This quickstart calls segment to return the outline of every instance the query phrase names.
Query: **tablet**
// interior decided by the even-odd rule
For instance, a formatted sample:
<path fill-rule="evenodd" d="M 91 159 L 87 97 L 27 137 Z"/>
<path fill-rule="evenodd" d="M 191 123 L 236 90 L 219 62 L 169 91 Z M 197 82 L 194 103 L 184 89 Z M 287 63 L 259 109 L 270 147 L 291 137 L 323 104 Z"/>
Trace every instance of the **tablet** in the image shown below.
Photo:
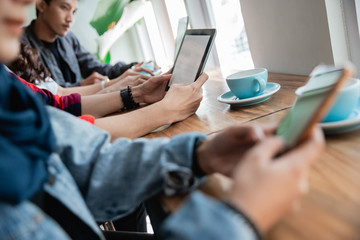
<path fill-rule="evenodd" d="M 202 73 L 208 57 L 215 38 L 216 33 L 216 29 L 192 29 L 186 31 L 183 39 L 177 56 L 174 65 L 172 72 L 172 77 L 168 84 L 168 88 L 173 84 L 189 84 L 195 81 Z"/>
<path fill-rule="evenodd" d="M 180 48 L 180 46 L 182 42 L 189 24 L 189 18 L 187 15 L 186 17 L 180 18 L 178 21 L 177 35 L 175 41 L 175 46 L 174 63 L 175 61 L 177 56 Z"/>

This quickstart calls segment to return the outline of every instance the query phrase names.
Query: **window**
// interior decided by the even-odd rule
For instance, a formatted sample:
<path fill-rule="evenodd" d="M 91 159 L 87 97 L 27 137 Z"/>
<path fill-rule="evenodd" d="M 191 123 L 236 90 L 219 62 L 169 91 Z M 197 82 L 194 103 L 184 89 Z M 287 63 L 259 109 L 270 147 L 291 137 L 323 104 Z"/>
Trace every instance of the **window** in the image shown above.
<path fill-rule="evenodd" d="M 348 46 L 350 54 L 350 60 L 354 63 L 358 70 L 360 69 L 360 2 L 357 0 L 353 1 L 342 1 L 344 10 L 343 14 L 345 18 L 345 23 L 346 27 L 345 28 L 347 32 Z M 357 73 L 357 77 L 359 77 L 360 75 L 359 70 Z"/>
<path fill-rule="evenodd" d="M 240 2 L 239 0 L 209 0 L 209 11 L 211 11 L 210 16 L 217 30 L 216 44 L 221 68 L 224 74 L 227 74 L 235 70 L 252 68 L 254 67 L 250 52 L 249 46 L 246 34 L 243 18 L 241 13 Z"/>
<path fill-rule="evenodd" d="M 357 22 L 359 30 L 360 33 L 360 3 L 359 1 L 355 1 L 356 8 L 357 18 Z M 360 38 L 360 35 L 359 36 Z"/>
<path fill-rule="evenodd" d="M 185 5 L 183 0 L 165 0 L 165 2 L 169 18 L 171 25 L 173 36 L 176 37 L 177 30 L 178 26 L 178 21 L 179 19 L 187 16 L 188 15 L 186 9 Z"/>
<path fill-rule="evenodd" d="M 138 5 L 145 5 L 146 11 L 141 6 L 143 17 L 129 29 L 122 33 L 113 44 L 111 48 L 111 62 L 124 61 L 126 62 L 148 60 L 153 58 L 165 69 L 171 66 L 174 60 L 175 40 L 179 19 L 188 15 L 190 18 L 190 24 L 192 28 L 217 28 L 218 32 L 213 50 L 208 60 L 207 66 L 220 66 L 225 73 L 233 69 L 244 69 L 253 67 L 241 13 L 239 0 L 147 0 Z M 103 37 L 98 37 L 95 33 L 89 37 L 89 33 L 95 32 L 90 26 L 84 26 L 79 20 L 75 25 L 74 29 L 83 45 L 92 52 L 96 51 L 96 45 L 110 43 Z M 91 4 L 80 3 L 81 5 L 78 18 L 83 19 L 84 17 L 91 18 L 92 14 L 88 14 L 88 12 L 93 12 L 96 6 L 95 1 Z M 88 34 L 80 34 L 85 31 Z M 84 40 L 82 36 L 87 36 Z"/>

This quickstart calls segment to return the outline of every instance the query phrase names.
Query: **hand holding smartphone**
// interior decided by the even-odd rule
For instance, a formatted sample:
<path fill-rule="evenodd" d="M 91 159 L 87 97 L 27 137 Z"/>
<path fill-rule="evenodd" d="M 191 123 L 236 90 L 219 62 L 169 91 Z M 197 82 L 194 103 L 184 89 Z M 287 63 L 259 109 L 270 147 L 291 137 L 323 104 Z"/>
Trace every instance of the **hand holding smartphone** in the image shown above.
<path fill-rule="evenodd" d="M 284 138 L 287 149 L 294 147 L 303 140 L 308 137 L 316 123 L 322 120 L 322 119 L 330 109 L 336 98 L 338 92 L 341 87 L 347 80 L 353 76 L 354 72 L 354 68 L 350 63 L 342 67 L 333 67 L 321 65 L 315 68 L 306 85 L 300 88 L 296 91 L 297 95 L 297 98 L 290 111 L 282 121 L 277 129 L 276 134 Z"/>

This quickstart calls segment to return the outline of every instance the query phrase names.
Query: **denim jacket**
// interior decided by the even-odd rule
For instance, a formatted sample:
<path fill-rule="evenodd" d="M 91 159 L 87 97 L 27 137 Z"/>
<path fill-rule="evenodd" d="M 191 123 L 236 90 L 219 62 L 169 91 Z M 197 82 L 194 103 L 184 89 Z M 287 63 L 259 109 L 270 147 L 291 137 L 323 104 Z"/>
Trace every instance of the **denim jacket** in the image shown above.
<path fill-rule="evenodd" d="M 166 184 L 169 171 L 181 171 L 192 168 L 192 161 L 195 142 L 197 138 L 205 138 L 203 134 L 198 133 L 182 134 L 171 139 L 163 138 L 130 140 L 122 137 L 111 143 L 109 134 L 86 122 L 54 108 L 47 107 L 56 138 L 57 151 L 49 156 L 48 170 L 55 179 L 46 184 L 44 188 L 47 193 L 56 199 L 84 223 L 102 240 L 103 236 L 95 221 L 107 221 L 116 217 L 125 215 L 130 212 L 143 201 L 163 190 Z M 199 192 L 194 192 L 178 212 L 165 220 L 161 230 L 161 239 L 225 239 L 239 239 L 248 240 L 256 239 L 255 232 L 248 224 L 242 215 L 236 213 L 225 205 L 209 198 Z M 14 206 L 0 202 L 0 239 L 68 239 L 69 237 L 56 222 L 35 205 L 28 201 Z"/>
<path fill-rule="evenodd" d="M 33 29 L 34 20 L 25 30 L 22 40 L 31 46 L 38 49 L 40 53 L 42 63 L 48 68 L 52 75 L 52 78 L 60 85 L 64 87 L 79 86 L 81 82 L 82 78 L 86 78 L 94 72 L 96 72 L 107 76 L 111 79 L 115 78 L 132 66 L 131 64 L 127 65 L 123 62 L 119 62 L 115 65 L 105 64 L 99 61 L 95 55 L 90 53 L 81 46 L 80 43 L 74 34 L 70 32 L 65 36 L 58 36 L 57 48 L 60 55 L 67 64 L 74 75 L 76 79 L 73 83 L 64 78 L 55 58 L 50 50 L 46 48 L 43 42 L 38 38 Z"/>

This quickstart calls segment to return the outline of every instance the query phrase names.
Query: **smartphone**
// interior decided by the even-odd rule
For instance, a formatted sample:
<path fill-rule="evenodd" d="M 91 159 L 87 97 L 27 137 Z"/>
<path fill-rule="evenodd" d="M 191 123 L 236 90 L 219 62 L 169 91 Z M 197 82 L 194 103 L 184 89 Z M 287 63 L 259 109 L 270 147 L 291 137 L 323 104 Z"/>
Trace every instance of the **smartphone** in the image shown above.
<path fill-rule="evenodd" d="M 155 69 L 155 65 L 153 61 L 148 61 L 150 62 L 147 62 L 141 65 L 141 66 L 150 70 L 153 71 L 153 75 L 156 76 L 160 75 L 161 73 L 161 69 Z M 152 75 L 144 71 L 142 71 L 141 74 L 149 76 L 150 76 Z"/>
<path fill-rule="evenodd" d="M 342 67 L 334 67 L 321 65 L 314 69 L 313 73 L 310 76 L 307 84 L 296 90 L 297 97 L 290 111 L 281 122 L 275 134 L 282 137 L 285 140 L 286 148 L 289 149 L 295 146 L 308 137 L 316 123 L 322 120 L 330 109 L 336 98 L 338 92 L 341 87 L 347 80 L 353 76 L 354 72 L 354 68 L 350 63 Z M 316 69 L 322 69 L 319 71 Z"/>

